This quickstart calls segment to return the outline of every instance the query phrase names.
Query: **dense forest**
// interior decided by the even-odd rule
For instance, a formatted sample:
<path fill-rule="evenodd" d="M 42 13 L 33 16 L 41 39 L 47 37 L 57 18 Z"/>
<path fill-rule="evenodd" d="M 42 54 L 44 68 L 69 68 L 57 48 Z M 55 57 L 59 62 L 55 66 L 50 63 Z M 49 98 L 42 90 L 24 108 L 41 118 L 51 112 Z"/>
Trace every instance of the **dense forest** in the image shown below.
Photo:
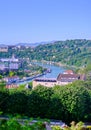
<path fill-rule="evenodd" d="M 34 48 L 18 49 L 20 48 L 12 49 L 8 49 L 10 50 L 6 53 L 0 53 L 0 57 L 9 57 L 14 53 L 17 57 L 22 58 L 29 58 L 31 60 L 44 60 L 49 61 L 60 62 L 64 64 L 79 66 L 81 66 L 85 65 L 89 63 L 90 60 L 91 62 L 91 40 L 80 39 L 76 39 L 76 40 L 57 41 L 53 43 L 49 43 L 44 45 L 40 45 Z"/>

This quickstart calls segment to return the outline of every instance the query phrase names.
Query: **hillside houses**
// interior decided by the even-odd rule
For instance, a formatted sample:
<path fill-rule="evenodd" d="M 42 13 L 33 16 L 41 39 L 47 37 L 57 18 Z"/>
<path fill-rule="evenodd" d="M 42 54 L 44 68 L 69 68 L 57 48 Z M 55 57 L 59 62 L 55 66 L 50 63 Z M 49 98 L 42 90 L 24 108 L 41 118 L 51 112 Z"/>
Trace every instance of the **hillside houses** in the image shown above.
<path fill-rule="evenodd" d="M 56 79 L 50 79 L 42 78 L 38 78 L 33 81 L 33 88 L 34 88 L 39 85 L 42 85 L 48 87 L 52 87 L 56 85 L 66 85 L 73 82 L 77 80 L 85 80 L 85 75 L 81 75 L 75 74 L 72 70 L 69 70 L 65 71 L 62 75 L 62 73 L 59 74 Z"/>

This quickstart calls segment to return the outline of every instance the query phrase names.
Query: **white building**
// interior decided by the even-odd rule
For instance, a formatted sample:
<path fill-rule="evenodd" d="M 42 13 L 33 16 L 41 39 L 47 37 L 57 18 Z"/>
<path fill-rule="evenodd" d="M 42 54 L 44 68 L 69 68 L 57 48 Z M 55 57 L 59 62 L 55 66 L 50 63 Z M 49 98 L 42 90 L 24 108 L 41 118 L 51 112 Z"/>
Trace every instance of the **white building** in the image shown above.
<path fill-rule="evenodd" d="M 20 62 L 18 58 L 15 58 L 14 54 L 13 56 L 12 54 L 12 58 L 1 58 L 0 61 L 0 70 L 8 69 L 15 70 L 19 69 L 20 65 Z"/>
<path fill-rule="evenodd" d="M 9 65 L 9 69 L 15 70 L 19 69 L 19 64 L 17 63 L 10 63 Z"/>
<path fill-rule="evenodd" d="M 19 59 L 17 57 L 16 59 L 14 55 L 12 55 L 12 58 L 1 58 L 0 61 L 3 62 L 19 62 Z"/>

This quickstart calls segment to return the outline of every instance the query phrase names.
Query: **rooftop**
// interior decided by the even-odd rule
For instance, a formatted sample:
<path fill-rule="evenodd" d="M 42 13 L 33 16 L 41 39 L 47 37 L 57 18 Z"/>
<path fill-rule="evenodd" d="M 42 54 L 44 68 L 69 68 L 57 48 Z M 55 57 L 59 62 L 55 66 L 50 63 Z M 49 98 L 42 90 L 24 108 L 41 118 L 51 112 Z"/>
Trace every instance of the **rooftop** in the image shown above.
<path fill-rule="evenodd" d="M 38 78 L 33 81 L 42 82 L 56 82 L 56 79 L 52 79 L 42 78 Z"/>
<path fill-rule="evenodd" d="M 74 74 L 59 74 L 57 78 L 58 81 L 65 82 L 72 82 L 76 80 L 80 79 L 80 75 Z"/>
<path fill-rule="evenodd" d="M 73 70 L 67 70 L 63 73 L 66 74 L 74 74 Z"/>

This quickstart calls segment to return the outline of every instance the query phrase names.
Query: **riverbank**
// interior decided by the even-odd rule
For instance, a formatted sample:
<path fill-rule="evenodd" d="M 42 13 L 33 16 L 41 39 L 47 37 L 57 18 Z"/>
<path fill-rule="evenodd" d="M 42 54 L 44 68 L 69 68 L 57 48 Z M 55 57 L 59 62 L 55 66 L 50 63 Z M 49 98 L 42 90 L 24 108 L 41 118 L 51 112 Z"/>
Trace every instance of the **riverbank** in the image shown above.
<path fill-rule="evenodd" d="M 43 73 L 30 77 L 26 77 L 23 79 L 18 80 L 14 83 L 18 83 L 18 84 L 26 81 L 30 81 L 36 78 L 40 77 L 44 75 L 44 73 Z"/>
<path fill-rule="evenodd" d="M 68 69 L 72 69 L 75 70 L 81 68 L 81 67 L 74 66 L 72 65 L 68 65 L 60 62 L 56 62 L 43 60 L 40 61 L 36 60 L 32 60 L 32 62 L 36 63 L 40 62 L 44 64 L 47 64 L 54 65 Z"/>
<path fill-rule="evenodd" d="M 41 70 L 41 73 L 34 73 L 34 74 L 27 77 L 24 77 L 15 81 L 14 82 L 14 83 L 19 84 L 24 84 L 28 83 L 32 81 L 36 78 L 40 78 L 38 77 L 43 78 L 58 78 L 56 77 L 60 74 L 58 73 L 63 73 L 65 70 L 70 69 L 74 71 L 75 73 L 76 68 L 74 68 L 71 66 L 66 65 L 59 62 L 55 62 L 45 61 L 43 60 L 40 62 L 36 60 L 33 60 L 32 63 L 41 67 L 42 69 L 43 67 L 45 71 L 42 72 Z M 13 83 L 12 81 L 11 83 Z"/>
<path fill-rule="evenodd" d="M 37 60 L 33 60 L 31 61 L 35 63 L 42 62 L 40 63 L 48 64 L 53 65 L 51 64 L 56 65 L 62 67 L 68 66 L 67 65 L 60 62 L 56 62 L 43 60 L 39 61 Z"/>
<path fill-rule="evenodd" d="M 58 78 L 56 77 L 60 74 L 58 73 L 62 73 L 67 69 L 61 66 L 60 68 L 60 66 L 53 63 L 50 64 L 49 62 L 39 62 L 35 61 L 37 62 L 33 61 L 35 65 L 36 64 L 37 64 L 42 67 L 48 69 L 44 71 L 46 72 L 44 72 L 40 74 L 34 75 L 29 78 L 26 79 L 26 77 L 24 81 L 23 79 L 20 83 L 19 81 L 19 84 L 24 84 L 30 82 L 36 78 L 38 77 L 39 78 Z M 47 70 L 48 70 L 48 71 L 47 72 Z"/>

